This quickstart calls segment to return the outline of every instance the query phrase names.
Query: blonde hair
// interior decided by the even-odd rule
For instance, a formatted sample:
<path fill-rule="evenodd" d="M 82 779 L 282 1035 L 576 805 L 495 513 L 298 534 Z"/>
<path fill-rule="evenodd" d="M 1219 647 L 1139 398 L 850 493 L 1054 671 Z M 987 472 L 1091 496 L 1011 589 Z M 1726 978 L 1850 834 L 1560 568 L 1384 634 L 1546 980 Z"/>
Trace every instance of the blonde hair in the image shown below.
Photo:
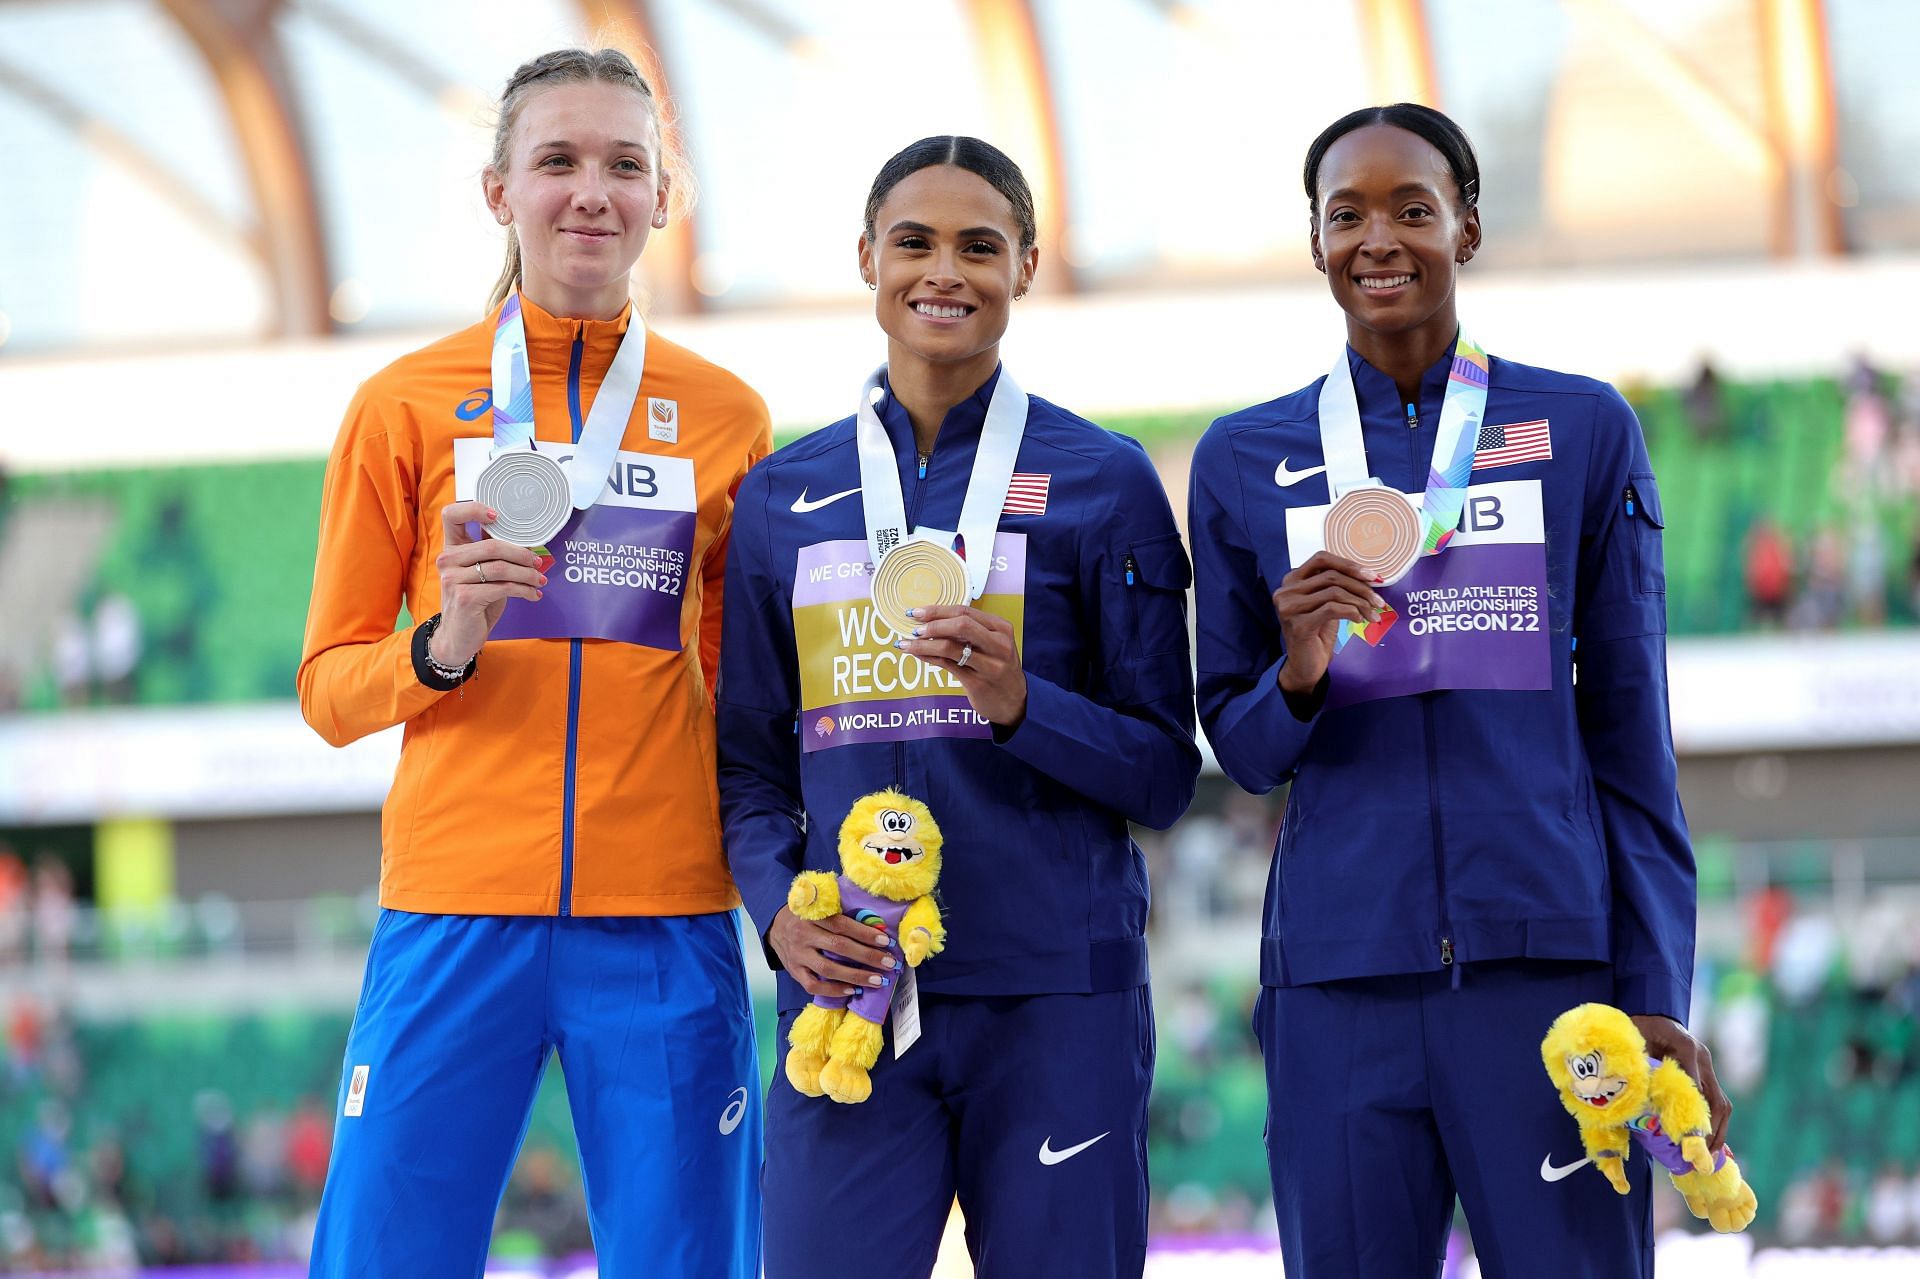
<path fill-rule="evenodd" d="M 655 124 L 659 142 L 658 168 L 661 181 L 671 180 L 670 205 L 678 216 L 691 208 L 693 189 L 680 144 L 677 125 L 633 60 L 617 48 L 590 50 L 571 48 L 549 52 L 522 64 L 510 77 L 502 94 L 489 168 L 503 180 L 508 170 L 512 134 L 524 103 L 541 90 L 569 83 L 606 83 L 630 87 L 644 99 Z M 489 311 L 500 304 L 521 282 L 522 258 L 516 228 L 508 226 L 505 260 L 488 302 Z"/>

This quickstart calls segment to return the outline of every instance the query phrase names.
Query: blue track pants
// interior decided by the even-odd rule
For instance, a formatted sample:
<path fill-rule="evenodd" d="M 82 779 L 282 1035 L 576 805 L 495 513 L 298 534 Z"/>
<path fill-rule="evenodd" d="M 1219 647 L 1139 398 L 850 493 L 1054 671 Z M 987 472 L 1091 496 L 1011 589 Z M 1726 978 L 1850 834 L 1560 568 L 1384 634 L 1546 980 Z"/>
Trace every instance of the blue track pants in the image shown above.
<path fill-rule="evenodd" d="M 344 1063 L 335 1138 L 310 1265 L 314 1276 L 480 1276 L 494 1220 L 549 1054 L 558 1052 L 572 1108 L 600 1274 L 668 1279 L 754 1279 L 759 1270 L 761 1121 L 753 1030 L 735 914 L 611 918 L 440 916 L 383 910 L 376 930 Z"/>
<path fill-rule="evenodd" d="M 1631 1194 L 1620 1197 L 1591 1165 L 1560 1174 L 1585 1156 L 1578 1130 L 1542 1066 L 1539 1046 L 1554 1016 L 1580 1003 L 1610 1000 L 1613 974 L 1608 966 L 1531 960 L 1467 965 L 1457 989 L 1440 973 L 1359 979 L 1263 990 L 1254 1016 L 1269 1079 L 1268 1151 L 1287 1279 L 1438 1276 L 1458 1194 L 1485 1279 L 1645 1279 L 1653 1273 L 1650 1168 L 1645 1157 L 1627 1160 Z"/>
<path fill-rule="evenodd" d="M 777 1070 L 769 1098 L 766 1173 L 767 1279 L 844 1279 L 855 1273 L 891 1279 L 922 1279 L 930 1273 L 956 1193 L 965 1216 L 967 1244 L 980 1279 L 1138 1279 L 1144 1266 L 1147 1224 L 1146 1124 L 1155 1045 L 1149 990 L 1143 987 L 1107 993 L 972 997 L 921 994 L 923 1038 L 896 1060 L 890 1023 L 867 1102 L 851 1105 L 800 1095 Z M 781 1017 L 782 1053 L 794 1014 Z"/>

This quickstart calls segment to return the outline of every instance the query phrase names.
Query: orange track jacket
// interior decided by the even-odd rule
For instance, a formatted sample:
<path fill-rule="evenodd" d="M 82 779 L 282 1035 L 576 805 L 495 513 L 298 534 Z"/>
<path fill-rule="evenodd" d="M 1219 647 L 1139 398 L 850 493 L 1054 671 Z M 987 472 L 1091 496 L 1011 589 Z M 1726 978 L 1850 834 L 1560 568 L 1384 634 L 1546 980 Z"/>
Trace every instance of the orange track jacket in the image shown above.
<path fill-rule="evenodd" d="M 491 435 L 489 384 L 494 323 L 487 320 L 398 360 L 359 388 L 328 463 L 322 497 L 319 550 L 297 690 L 305 720 L 335 746 L 404 722 L 402 759 L 382 813 L 381 905 L 423 913 L 633 915 L 697 914 L 731 909 L 739 900 L 721 849 L 715 778 L 714 690 L 725 552 L 735 490 L 747 469 L 771 451 L 770 418 L 760 397 L 736 377 L 653 332 L 648 333 L 643 382 L 622 448 L 692 458 L 698 495 L 697 529 L 680 624 L 682 652 L 597 640 L 493 640 L 484 646 L 475 676 L 458 692 L 440 692 L 420 684 L 411 665 L 411 631 L 394 631 L 402 600 L 417 623 L 440 611 L 441 507 L 454 500 L 453 439 Z M 522 297 L 539 439 L 571 440 L 570 380 L 584 413 L 615 355 L 632 310 L 613 322 L 556 319 Z M 645 411 L 650 396 L 679 402 L 679 441 L 650 440 Z"/>

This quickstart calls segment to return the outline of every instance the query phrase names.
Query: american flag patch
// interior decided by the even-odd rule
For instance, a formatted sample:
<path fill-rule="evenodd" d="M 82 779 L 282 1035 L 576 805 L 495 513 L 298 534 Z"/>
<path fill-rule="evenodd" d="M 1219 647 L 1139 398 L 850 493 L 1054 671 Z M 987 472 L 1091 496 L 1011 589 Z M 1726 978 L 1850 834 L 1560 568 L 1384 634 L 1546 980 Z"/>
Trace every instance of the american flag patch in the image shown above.
<path fill-rule="evenodd" d="M 1002 515 L 1030 515 L 1037 516 L 1046 514 L 1051 474 L 1025 473 L 1014 472 L 1011 477 Z"/>
<path fill-rule="evenodd" d="M 1543 420 L 1507 425 L 1484 425 L 1479 429 L 1472 469 L 1479 470 L 1531 461 L 1550 460 L 1552 456 L 1549 421 Z"/>

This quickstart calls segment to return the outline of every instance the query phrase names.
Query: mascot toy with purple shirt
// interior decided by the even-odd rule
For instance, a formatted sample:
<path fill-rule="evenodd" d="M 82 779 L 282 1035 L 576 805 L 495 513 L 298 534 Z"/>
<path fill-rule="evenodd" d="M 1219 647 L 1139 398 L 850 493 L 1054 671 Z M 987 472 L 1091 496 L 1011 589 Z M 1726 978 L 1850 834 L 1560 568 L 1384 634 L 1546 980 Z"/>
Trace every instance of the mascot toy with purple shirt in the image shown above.
<path fill-rule="evenodd" d="M 842 872 L 804 871 L 795 877 L 788 895 L 788 908 L 798 917 L 816 921 L 840 913 L 887 934 L 887 949 L 913 969 L 945 946 L 945 929 L 932 893 L 939 876 L 942 833 L 925 804 L 891 788 L 858 799 L 840 829 L 838 847 Z M 842 1104 L 864 1102 L 872 1093 L 869 1071 L 877 1061 L 882 1042 L 882 1029 L 900 981 L 890 973 L 887 983 L 844 996 L 815 996 L 792 1025 L 784 1069 L 794 1089 L 808 1096 L 825 1095 Z"/>
<path fill-rule="evenodd" d="M 1666 1169 L 1694 1215 L 1724 1234 L 1744 1230 L 1756 1216 L 1757 1200 L 1728 1148 L 1710 1153 L 1707 1139 L 1712 1123 L 1709 1107 L 1693 1081 L 1675 1061 L 1650 1059 L 1644 1038 L 1625 1013 L 1603 1004 L 1583 1004 L 1557 1017 L 1542 1044 L 1542 1060 L 1568 1111 L 1577 1120 L 1588 1157 L 1622 1196 L 1630 1191 L 1624 1168 L 1631 1140 L 1657 1165 Z"/>

